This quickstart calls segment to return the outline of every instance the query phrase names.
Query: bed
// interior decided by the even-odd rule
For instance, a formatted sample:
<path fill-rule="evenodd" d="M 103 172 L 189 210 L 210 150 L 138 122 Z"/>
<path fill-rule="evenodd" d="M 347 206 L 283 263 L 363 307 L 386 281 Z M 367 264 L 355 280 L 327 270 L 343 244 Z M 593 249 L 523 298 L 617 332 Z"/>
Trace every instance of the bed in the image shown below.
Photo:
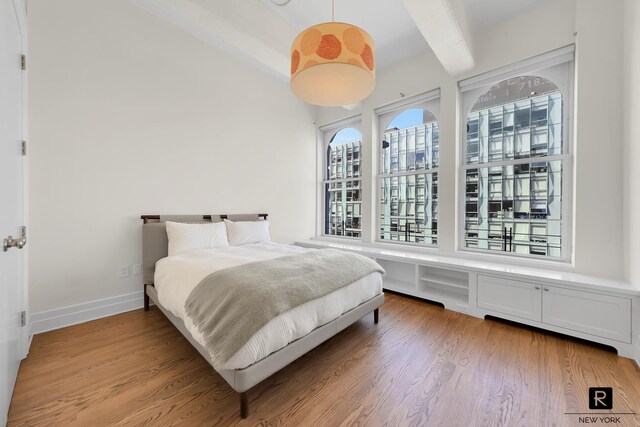
<path fill-rule="evenodd" d="M 378 324 L 379 308 L 384 302 L 381 274 L 373 273 L 325 296 L 313 300 L 279 315 L 256 333 L 230 358 L 222 365 L 213 363 L 213 355 L 206 347 L 191 318 L 185 315 L 184 302 L 197 284 L 206 276 L 213 272 L 255 261 L 279 258 L 309 250 L 293 246 L 266 242 L 221 249 L 203 249 L 168 257 L 168 244 L 166 221 L 189 223 L 211 223 L 225 220 L 238 221 L 267 220 L 267 214 L 249 215 L 184 215 L 176 216 L 142 215 L 144 298 L 144 308 L 147 312 L 152 301 L 160 310 L 239 395 L 241 418 L 247 418 L 249 411 L 248 391 L 254 386 L 346 328 L 370 313 L 374 315 L 374 322 Z"/>

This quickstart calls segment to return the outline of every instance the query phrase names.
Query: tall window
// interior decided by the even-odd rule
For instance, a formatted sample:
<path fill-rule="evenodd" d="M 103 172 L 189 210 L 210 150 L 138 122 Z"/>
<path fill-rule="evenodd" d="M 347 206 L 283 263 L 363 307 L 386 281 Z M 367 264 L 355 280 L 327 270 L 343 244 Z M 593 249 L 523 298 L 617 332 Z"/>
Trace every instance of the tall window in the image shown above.
<path fill-rule="evenodd" d="M 325 197 L 325 235 L 361 238 L 362 200 L 361 177 L 362 153 L 362 134 L 356 128 L 345 128 L 338 131 L 328 131 L 330 136 L 326 154 Z"/>
<path fill-rule="evenodd" d="M 381 147 L 380 186 L 380 219 L 379 240 L 430 245 L 437 245 L 438 168 L 439 162 L 439 129 L 437 119 L 431 111 L 425 108 L 410 108 L 395 116 L 386 127 L 382 135 Z"/>
<path fill-rule="evenodd" d="M 522 75 L 501 81 L 477 97 L 466 117 L 466 133 L 463 165 L 464 203 L 464 247 L 469 249 L 560 258 L 565 256 L 566 238 L 563 209 L 564 198 L 563 187 L 568 159 L 567 152 L 564 105 L 566 100 L 558 86 L 552 81 L 536 75 Z"/>

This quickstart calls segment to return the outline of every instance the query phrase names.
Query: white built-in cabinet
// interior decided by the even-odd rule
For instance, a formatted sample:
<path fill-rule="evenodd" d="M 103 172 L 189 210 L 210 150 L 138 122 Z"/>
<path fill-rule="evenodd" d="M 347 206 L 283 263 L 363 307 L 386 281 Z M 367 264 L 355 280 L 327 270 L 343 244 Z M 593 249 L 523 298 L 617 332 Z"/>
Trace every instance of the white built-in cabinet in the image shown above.
<path fill-rule="evenodd" d="M 498 316 L 504 314 L 552 326 L 631 344 L 632 298 L 608 295 L 591 291 L 577 290 L 531 282 L 519 281 L 490 276 L 478 275 L 477 297 L 478 307 Z"/>
<path fill-rule="evenodd" d="M 478 275 L 477 284 L 477 304 L 479 308 L 489 310 L 493 312 L 505 314 L 528 320 L 541 321 L 541 285 L 522 281 Z"/>
<path fill-rule="evenodd" d="M 482 318 L 489 316 L 501 318 L 608 345 L 617 349 L 620 355 L 632 358 L 640 357 L 640 331 L 632 329 L 632 325 L 640 325 L 640 290 L 626 283 L 543 269 L 512 267 L 491 263 L 437 255 L 431 255 L 352 244 L 341 244 L 316 241 L 296 242 L 301 246 L 318 248 L 329 247 L 360 253 L 373 259 L 385 269 L 386 273 L 383 279 L 383 289 L 413 296 L 443 304 L 445 308 Z"/>
<path fill-rule="evenodd" d="M 632 343 L 631 328 L 632 317 L 631 304 L 631 298 L 606 295 L 590 292 L 579 291 L 544 285 L 542 297 L 542 322 L 572 330 L 587 333 L 592 335 L 628 343 Z"/>

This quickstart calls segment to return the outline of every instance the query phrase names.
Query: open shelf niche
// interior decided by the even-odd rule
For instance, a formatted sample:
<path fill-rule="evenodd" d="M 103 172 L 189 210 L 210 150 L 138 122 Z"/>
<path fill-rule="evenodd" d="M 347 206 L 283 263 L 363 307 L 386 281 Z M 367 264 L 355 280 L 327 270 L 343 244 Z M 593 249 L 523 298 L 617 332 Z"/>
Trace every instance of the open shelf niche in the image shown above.
<path fill-rule="evenodd" d="M 374 260 L 385 269 L 386 273 L 383 279 L 383 288 L 386 289 L 397 292 L 409 294 L 414 294 L 416 290 L 416 264 L 388 260 L 377 258 Z"/>
<path fill-rule="evenodd" d="M 434 267 L 420 265 L 418 268 L 418 293 L 424 295 L 424 298 L 442 302 L 448 308 L 452 305 L 464 307 L 468 307 L 469 301 L 469 274 L 466 272 Z"/>
<path fill-rule="evenodd" d="M 383 289 L 414 296 L 443 304 L 447 309 L 466 312 L 469 305 L 469 274 L 466 272 L 444 268 L 427 266 L 414 263 L 378 258 L 374 258 L 387 272 L 383 280 Z"/>

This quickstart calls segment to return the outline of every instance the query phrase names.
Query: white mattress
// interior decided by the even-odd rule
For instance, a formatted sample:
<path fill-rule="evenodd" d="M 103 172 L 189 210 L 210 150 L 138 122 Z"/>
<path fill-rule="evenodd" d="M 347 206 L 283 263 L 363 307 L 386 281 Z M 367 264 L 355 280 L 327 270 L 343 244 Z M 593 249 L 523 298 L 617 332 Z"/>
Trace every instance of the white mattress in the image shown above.
<path fill-rule="evenodd" d="M 376 272 L 365 277 L 325 296 L 305 303 L 276 317 L 261 329 L 233 356 L 224 364 L 224 369 L 242 369 L 256 362 L 287 345 L 291 342 L 306 335 L 316 328 L 331 321 L 382 292 L 382 276 Z M 156 265 L 154 281 L 160 303 L 175 315 L 183 320 L 186 327 L 197 342 L 204 346 L 203 339 L 191 319 L 185 315 L 184 305 L 193 288 L 206 276 L 219 270 L 256 261 L 270 259 L 312 250 L 289 245 L 284 245 L 270 242 L 224 248 L 195 250 L 164 258 L 158 261 Z"/>

